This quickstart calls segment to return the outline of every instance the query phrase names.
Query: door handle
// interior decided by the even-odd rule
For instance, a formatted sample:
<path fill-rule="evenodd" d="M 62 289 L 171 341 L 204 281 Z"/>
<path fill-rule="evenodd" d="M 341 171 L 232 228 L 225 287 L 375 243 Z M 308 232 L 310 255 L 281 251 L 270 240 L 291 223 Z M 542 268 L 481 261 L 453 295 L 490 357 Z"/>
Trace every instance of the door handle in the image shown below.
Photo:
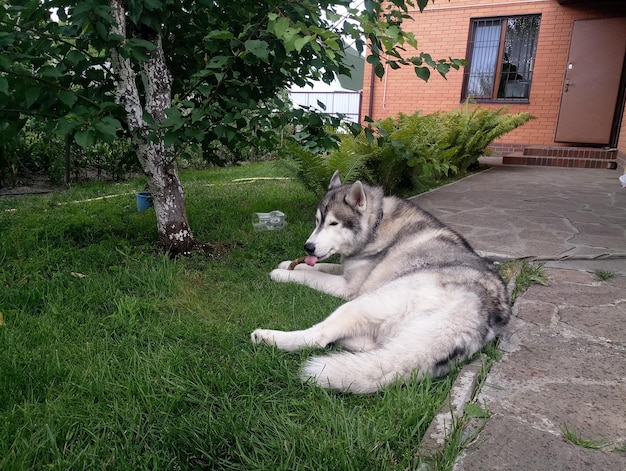
<path fill-rule="evenodd" d="M 570 81 L 569 79 L 566 79 L 564 83 L 564 86 L 563 90 L 564 92 L 568 92 Z"/>

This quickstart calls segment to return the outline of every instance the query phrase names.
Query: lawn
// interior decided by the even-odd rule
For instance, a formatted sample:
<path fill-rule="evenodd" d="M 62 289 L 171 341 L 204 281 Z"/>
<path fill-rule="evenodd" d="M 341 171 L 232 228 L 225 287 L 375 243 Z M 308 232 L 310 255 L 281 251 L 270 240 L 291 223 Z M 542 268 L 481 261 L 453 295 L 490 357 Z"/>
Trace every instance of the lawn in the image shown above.
<path fill-rule="evenodd" d="M 90 183 L 50 195 L 0 199 L 0 470 L 52 469 L 173 470 L 202 469 L 229 470 L 416 470 L 425 459 L 417 453 L 420 440 L 433 415 L 444 403 L 452 378 L 390 386 L 377 394 L 358 396 L 333 394 L 299 381 L 298 368 L 311 352 L 288 353 L 250 343 L 249 333 L 257 327 L 287 329 L 304 328 L 326 317 L 341 301 L 301 286 L 271 283 L 268 272 L 280 261 L 302 255 L 302 245 L 313 226 L 316 197 L 292 180 L 258 178 L 280 176 L 270 164 L 253 164 L 224 169 L 183 173 L 189 219 L 196 238 L 206 243 L 205 251 L 173 262 L 155 250 L 157 237 L 154 210 L 137 213 L 134 194 L 145 186 L 143 179 L 119 184 Z M 288 226 L 279 232 L 253 232 L 253 213 L 276 210 L 286 213 Z M 436 459 L 434 469 L 449 469 L 449 460 Z"/>

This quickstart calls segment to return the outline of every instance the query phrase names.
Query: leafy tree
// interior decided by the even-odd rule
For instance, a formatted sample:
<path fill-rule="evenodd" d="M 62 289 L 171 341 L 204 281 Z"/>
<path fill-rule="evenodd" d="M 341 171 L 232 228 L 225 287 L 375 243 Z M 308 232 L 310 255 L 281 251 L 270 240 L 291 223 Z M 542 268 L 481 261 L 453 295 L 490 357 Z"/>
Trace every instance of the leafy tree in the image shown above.
<path fill-rule="evenodd" d="M 459 68 L 461 61 L 454 59 L 433 60 L 426 52 L 408 57 L 405 47 L 418 45 L 413 35 L 402 30 L 402 22 L 408 18 L 408 8 L 414 5 L 411 0 L 365 1 L 362 11 L 350 7 L 350 0 L 264 0 L 253 2 L 222 0 L 8 0 L 0 10 L 0 129 L 8 129 L 7 123 L 31 114 L 47 119 L 50 132 L 73 136 L 78 146 L 89 147 L 99 139 L 110 142 L 122 134 L 130 135 L 154 201 L 159 239 L 172 256 L 190 253 L 195 241 L 186 217 L 185 204 L 174 153 L 180 143 L 197 142 L 206 147 L 216 139 L 229 146 L 237 143 L 238 129 L 248 124 L 260 130 L 274 128 L 297 119 L 309 132 L 302 134 L 310 139 L 323 134 L 324 121 L 320 115 L 297 110 L 287 113 L 273 113 L 277 92 L 291 84 L 302 85 L 317 78 L 330 83 L 336 73 L 350 74 L 343 62 L 345 47 L 342 37 L 352 38 L 360 52 L 369 44 L 368 62 L 374 65 L 377 76 L 382 77 L 385 63 L 392 67 L 413 66 L 418 77 L 427 80 L 432 68 L 444 76 L 450 67 Z M 422 10 L 429 0 L 416 0 Z"/>

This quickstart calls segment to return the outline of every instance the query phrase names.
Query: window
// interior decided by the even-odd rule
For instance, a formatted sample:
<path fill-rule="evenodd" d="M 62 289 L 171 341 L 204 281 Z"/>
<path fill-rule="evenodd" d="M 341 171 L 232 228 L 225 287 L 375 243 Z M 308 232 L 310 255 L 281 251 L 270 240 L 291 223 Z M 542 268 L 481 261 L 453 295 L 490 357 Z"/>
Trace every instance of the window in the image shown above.
<path fill-rule="evenodd" d="M 467 56 L 468 60 L 464 73 L 462 100 L 472 97 L 478 101 L 487 101 L 498 100 L 527 102 L 532 79 L 540 19 L 540 14 L 523 16 L 476 19 L 471 21 Z"/>

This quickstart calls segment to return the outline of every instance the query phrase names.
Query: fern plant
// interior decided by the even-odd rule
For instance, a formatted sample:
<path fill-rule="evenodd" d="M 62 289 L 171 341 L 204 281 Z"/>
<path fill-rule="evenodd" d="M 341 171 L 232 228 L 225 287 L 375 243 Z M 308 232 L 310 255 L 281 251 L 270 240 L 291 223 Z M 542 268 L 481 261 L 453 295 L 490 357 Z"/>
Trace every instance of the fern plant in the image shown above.
<path fill-rule="evenodd" d="M 485 154 L 487 146 L 496 139 L 531 120 L 533 116 L 528 113 L 508 114 L 505 108 L 491 109 L 472 107 L 467 102 L 462 108 L 455 112 L 447 113 L 448 122 L 444 127 L 441 139 L 445 147 L 454 152 L 453 163 L 460 172 L 466 172 L 471 165 L 475 164 L 480 156 Z"/>
<path fill-rule="evenodd" d="M 411 115 L 401 114 L 394 118 L 387 118 L 375 123 L 379 138 L 363 151 L 367 159 L 367 165 L 376 182 L 384 187 L 388 193 L 396 193 L 410 190 L 419 185 L 422 180 L 436 181 L 440 178 L 459 173 L 463 174 L 486 153 L 486 147 L 497 138 L 533 119 L 529 113 L 508 114 L 504 108 L 494 109 L 479 108 L 466 103 L 462 108 L 449 112 L 440 112 L 424 115 L 418 112 Z"/>
<path fill-rule="evenodd" d="M 342 181 L 349 182 L 360 180 L 369 181 L 366 168 L 366 156 L 362 153 L 351 150 L 348 145 L 329 153 L 318 153 L 295 144 L 287 145 L 287 154 L 288 158 L 278 161 L 280 166 L 300 182 L 309 190 L 320 196 L 326 192 L 334 171 L 339 171 Z"/>
<path fill-rule="evenodd" d="M 476 107 L 468 103 L 453 112 L 437 112 L 425 116 L 418 112 L 411 115 L 403 114 L 376 121 L 372 130 L 362 130 L 359 134 L 338 133 L 339 147 L 328 153 L 317 153 L 295 145 L 288 148 L 290 159 L 282 164 L 308 188 L 318 194 L 323 194 L 334 171 L 339 170 L 343 181 L 350 182 L 359 179 L 382 186 L 390 194 L 404 193 L 422 185 L 423 181 L 437 181 L 442 178 L 459 173 L 463 174 L 486 153 L 486 147 L 497 138 L 533 119 L 529 113 L 508 114 L 504 108 L 492 109 Z"/>

